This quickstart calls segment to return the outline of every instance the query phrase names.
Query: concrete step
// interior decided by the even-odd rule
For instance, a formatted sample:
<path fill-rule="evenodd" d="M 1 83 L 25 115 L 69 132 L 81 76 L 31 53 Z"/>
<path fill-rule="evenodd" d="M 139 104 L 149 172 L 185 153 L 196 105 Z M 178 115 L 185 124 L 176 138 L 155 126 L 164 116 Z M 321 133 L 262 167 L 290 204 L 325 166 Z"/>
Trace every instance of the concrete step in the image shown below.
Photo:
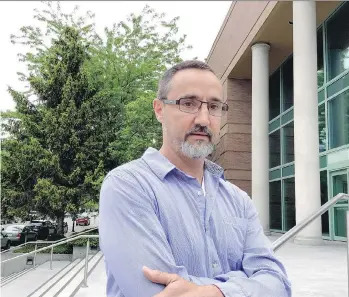
<path fill-rule="evenodd" d="M 50 284 L 46 284 L 45 287 L 38 292 L 34 295 L 33 295 L 27 297 L 49 297 L 66 296 L 67 293 L 69 297 L 73 291 L 79 286 L 81 281 L 78 281 L 79 275 L 81 280 L 81 274 L 83 280 L 84 269 L 85 263 L 85 259 L 81 259 L 76 265 L 64 273 L 59 275 L 55 280 L 50 282 Z M 89 269 L 93 268 L 96 261 L 99 259 L 100 255 L 98 252 L 97 254 L 89 256 L 89 266 L 88 264 Z"/>
<path fill-rule="evenodd" d="M 74 296 L 75 297 L 87 297 L 106 296 L 106 288 L 107 280 L 104 257 L 103 256 L 99 262 L 98 262 L 96 266 L 90 274 L 88 278 L 88 288 L 80 287 Z"/>
<path fill-rule="evenodd" d="M 36 290 L 46 282 L 50 280 L 54 276 L 67 266 L 72 263 L 69 261 L 53 261 L 52 271 L 50 268 L 50 263 L 49 261 L 35 267 L 35 269 L 31 269 L 26 273 L 19 275 L 7 284 L 1 287 L 1 297 L 23 297 L 28 296 L 28 294 Z"/>
<path fill-rule="evenodd" d="M 70 281 L 58 294 L 54 295 L 54 297 L 70 297 L 75 295 L 81 287 L 83 285 L 84 277 L 84 266 Z M 89 261 L 88 266 L 88 277 L 94 270 L 103 257 L 103 256 L 102 252 L 100 252 L 97 254 Z M 97 296 L 102 296 L 106 294 L 101 294 L 103 295 L 99 295 Z"/>
<path fill-rule="evenodd" d="M 39 287 L 32 292 L 26 297 L 40 297 L 45 296 L 46 293 L 52 288 L 63 278 L 67 275 L 68 275 L 78 267 L 80 266 L 83 261 L 83 259 L 76 259 L 76 260 L 72 262 L 68 265 L 59 271 L 48 280 Z"/>
<path fill-rule="evenodd" d="M 10 283 L 16 279 L 27 273 L 28 273 L 34 269 L 35 268 L 30 268 L 22 271 L 17 272 L 1 278 L 0 287 L 2 287 Z M 39 264 L 36 268 L 40 266 Z"/>

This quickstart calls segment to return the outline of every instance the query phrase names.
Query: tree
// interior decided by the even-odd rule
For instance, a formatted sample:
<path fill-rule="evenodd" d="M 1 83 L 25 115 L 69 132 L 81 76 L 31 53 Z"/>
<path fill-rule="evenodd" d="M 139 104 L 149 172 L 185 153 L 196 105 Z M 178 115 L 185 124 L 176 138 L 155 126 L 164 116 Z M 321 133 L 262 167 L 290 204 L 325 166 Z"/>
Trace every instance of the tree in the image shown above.
<path fill-rule="evenodd" d="M 113 93 L 112 104 L 119 105 L 123 112 L 119 114 L 118 122 L 122 124 L 110 146 L 110 151 L 113 161 L 117 160 L 118 165 L 139 157 L 147 147 L 152 146 L 157 148 L 161 147 L 161 127 L 155 118 L 152 107 L 152 102 L 156 95 L 157 88 L 160 77 L 168 67 L 182 61 L 181 54 L 192 47 L 186 45 L 186 35 L 178 36 L 178 23 L 179 17 L 167 21 L 164 14 L 156 13 L 150 6 L 146 6 L 139 15 L 131 14 L 126 20 L 113 25 L 112 29 L 105 28 L 105 43 L 101 44 L 94 49 L 95 53 L 89 64 L 91 79 L 97 85 L 104 85 L 106 90 Z"/>
<path fill-rule="evenodd" d="M 50 32 L 54 32 L 50 47 L 44 45 L 41 32 L 33 27 L 22 27 L 24 34 L 20 40 L 34 48 L 35 52 L 29 52 L 21 56 L 28 68 L 29 75 L 21 74 L 22 79 L 26 80 L 30 87 L 30 93 L 38 98 L 34 104 L 29 99 L 29 93 L 23 94 L 9 88 L 9 90 L 16 104 L 16 110 L 20 120 L 9 122 L 4 126 L 11 136 L 4 141 L 2 149 L 3 181 L 2 202 L 23 218 L 32 208 L 57 220 L 58 233 L 63 235 L 63 226 L 64 214 L 68 211 L 74 213 L 86 202 L 97 199 L 100 184 L 106 172 L 103 160 L 108 158 L 108 145 L 113 139 L 113 133 L 118 126 L 114 115 L 118 113 L 104 89 L 91 85 L 88 79 L 86 63 L 92 56 L 88 48 L 95 46 L 96 40 L 92 38 L 91 26 L 71 25 L 63 23 L 57 16 L 48 11 L 51 19 L 39 14 L 38 19 L 47 23 Z"/>
<path fill-rule="evenodd" d="M 64 213 L 69 212 L 75 215 L 84 205 L 98 201 L 98 192 L 106 172 L 117 166 L 140 156 L 148 146 L 160 147 L 161 143 L 161 127 L 154 117 L 152 107 L 152 101 L 156 96 L 157 84 L 160 76 L 167 67 L 181 61 L 181 53 L 190 47 L 185 45 L 186 36 L 178 37 L 177 18 L 166 22 L 164 14 L 158 14 L 146 5 L 140 15 L 131 14 L 126 20 L 114 25 L 112 29 L 105 28 L 105 37 L 98 36 L 94 30 L 93 15 L 89 11 L 85 17 L 76 17 L 77 9 L 71 14 L 64 14 L 61 10 L 58 2 L 55 10 L 49 1 L 46 10 L 36 10 L 35 18 L 45 24 L 46 30 L 31 26 L 21 28 L 22 36 L 12 36 L 12 42 L 28 45 L 30 50 L 20 56 L 20 61 L 26 64 L 29 73 L 19 73 L 20 79 L 28 84 L 29 90 L 23 93 L 8 89 L 16 103 L 16 112 L 6 114 L 3 126 L 10 136 L 2 143 L 3 190 L 1 194 L 2 204 L 7 213 L 24 217 L 33 209 L 56 219 L 62 235 Z"/>

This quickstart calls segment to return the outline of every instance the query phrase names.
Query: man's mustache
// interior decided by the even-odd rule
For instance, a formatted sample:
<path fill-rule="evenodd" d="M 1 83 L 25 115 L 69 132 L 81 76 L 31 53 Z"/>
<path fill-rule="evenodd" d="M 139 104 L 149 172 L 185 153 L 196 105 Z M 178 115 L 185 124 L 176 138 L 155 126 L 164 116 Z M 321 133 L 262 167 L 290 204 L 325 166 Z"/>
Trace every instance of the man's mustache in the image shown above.
<path fill-rule="evenodd" d="M 185 136 L 185 140 L 191 135 L 199 132 L 200 133 L 208 134 L 206 135 L 208 136 L 210 141 L 211 141 L 213 133 L 205 126 L 195 125 L 191 130 L 187 132 Z"/>

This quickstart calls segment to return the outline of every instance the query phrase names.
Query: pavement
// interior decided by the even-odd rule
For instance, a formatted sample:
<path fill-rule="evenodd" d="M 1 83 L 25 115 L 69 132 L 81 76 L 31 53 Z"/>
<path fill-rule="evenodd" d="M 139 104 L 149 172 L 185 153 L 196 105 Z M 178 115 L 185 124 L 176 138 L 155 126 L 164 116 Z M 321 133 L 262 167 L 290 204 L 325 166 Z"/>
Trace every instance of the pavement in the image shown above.
<path fill-rule="evenodd" d="M 348 285 L 346 253 L 346 243 L 325 241 L 323 246 L 313 246 L 297 245 L 292 242 L 288 242 L 275 253 L 285 266 L 288 276 L 292 284 L 292 288 L 293 292 L 292 297 L 348 297 Z M 88 287 L 80 289 L 74 297 L 81 297 L 105 296 L 106 283 L 105 264 L 103 258 L 92 272 L 88 279 Z M 280 236 L 270 236 L 267 238 L 271 241 L 275 240 Z"/>
<path fill-rule="evenodd" d="M 293 291 L 293 297 L 348 297 L 348 285 L 346 247 L 346 243 L 342 242 L 338 242 L 324 241 L 324 245 L 320 246 L 310 246 L 294 244 L 293 242 L 288 242 L 276 252 L 277 257 L 281 260 L 285 267 L 292 285 Z M 279 237 L 274 236 L 267 237 L 272 241 Z"/>

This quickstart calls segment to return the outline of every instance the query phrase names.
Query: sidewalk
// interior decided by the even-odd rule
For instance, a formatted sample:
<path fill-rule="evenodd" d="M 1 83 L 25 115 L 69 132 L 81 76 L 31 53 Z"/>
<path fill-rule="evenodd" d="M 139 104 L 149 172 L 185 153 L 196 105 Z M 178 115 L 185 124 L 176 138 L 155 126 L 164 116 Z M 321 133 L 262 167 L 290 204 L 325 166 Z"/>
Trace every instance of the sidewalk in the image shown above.
<path fill-rule="evenodd" d="M 288 243 L 275 253 L 285 266 L 290 279 L 292 283 L 293 293 L 292 297 L 348 297 L 348 291 L 347 263 L 346 250 L 346 243 L 324 241 L 326 243 L 322 246 L 313 246 L 297 245 L 291 242 Z M 272 242 L 279 237 L 273 236 L 268 237 Z"/>

